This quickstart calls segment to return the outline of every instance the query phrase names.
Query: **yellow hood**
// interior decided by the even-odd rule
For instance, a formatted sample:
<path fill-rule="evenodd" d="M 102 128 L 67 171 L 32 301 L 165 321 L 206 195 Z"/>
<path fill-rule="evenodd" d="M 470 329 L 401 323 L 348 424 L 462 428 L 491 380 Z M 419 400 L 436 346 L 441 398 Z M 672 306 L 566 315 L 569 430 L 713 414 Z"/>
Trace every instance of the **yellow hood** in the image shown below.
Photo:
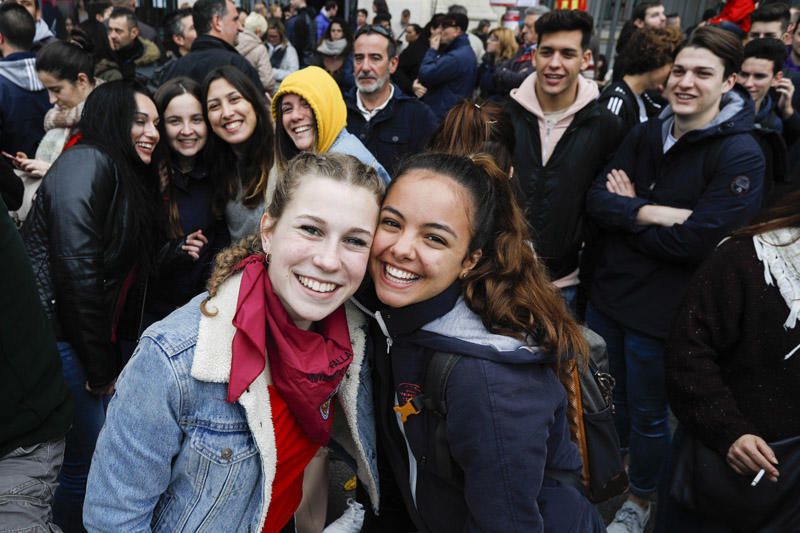
<path fill-rule="evenodd" d="M 293 73 L 286 77 L 281 83 L 278 91 L 272 99 L 272 114 L 277 126 L 277 114 L 278 106 L 284 94 L 295 94 L 306 100 L 312 109 L 316 121 L 317 133 L 317 153 L 325 153 L 331 146 L 342 129 L 346 126 L 347 110 L 339 87 L 333 78 L 322 68 L 314 66 L 310 66 Z"/>

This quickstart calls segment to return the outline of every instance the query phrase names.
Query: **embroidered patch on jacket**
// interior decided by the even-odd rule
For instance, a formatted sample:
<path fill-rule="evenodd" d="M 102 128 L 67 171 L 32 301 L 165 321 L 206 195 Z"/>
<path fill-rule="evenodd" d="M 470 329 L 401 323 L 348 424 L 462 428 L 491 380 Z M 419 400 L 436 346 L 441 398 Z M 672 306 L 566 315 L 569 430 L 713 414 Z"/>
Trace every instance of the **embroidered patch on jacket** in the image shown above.
<path fill-rule="evenodd" d="M 731 192 L 737 195 L 741 195 L 749 191 L 751 183 L 749 178 L 743 175 L 739 175 L 734 178 L 731 183 L 730 188 Z"/>
<path fill-rule="evenodd" d="M 421 389 L 420 385 L 412 383 L 399 383 L 397 389 L 397 394 L 400 406 L 401 405 L 412 399 L 421 393 Z"/>

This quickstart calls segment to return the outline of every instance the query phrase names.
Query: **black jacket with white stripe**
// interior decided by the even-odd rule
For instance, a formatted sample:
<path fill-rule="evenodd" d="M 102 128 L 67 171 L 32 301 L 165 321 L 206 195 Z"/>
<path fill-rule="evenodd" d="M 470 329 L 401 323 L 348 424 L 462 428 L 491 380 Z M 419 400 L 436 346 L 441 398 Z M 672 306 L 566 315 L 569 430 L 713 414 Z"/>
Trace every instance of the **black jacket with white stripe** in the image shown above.
<path fill-rule="evenodd" d="M 627 134 L 634 126 L 640 122 L 640 114 L 636 96 L 625 82 L 621 80 L 608 85 L 602 92 L 598 99 L 598 103 L 620 118 L 624 134 Z"/>

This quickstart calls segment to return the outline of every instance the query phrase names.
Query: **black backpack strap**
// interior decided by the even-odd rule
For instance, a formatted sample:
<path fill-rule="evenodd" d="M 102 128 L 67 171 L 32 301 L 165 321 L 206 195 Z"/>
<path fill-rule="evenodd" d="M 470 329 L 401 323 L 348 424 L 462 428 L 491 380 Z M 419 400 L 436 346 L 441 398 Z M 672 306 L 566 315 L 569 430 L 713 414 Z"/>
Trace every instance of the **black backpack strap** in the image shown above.
<path fill-rule="evenodd" d="M 454 475 L 453 460 L 451 456 L 446 434 L 446 425 L 445 421 L 447 412 L 446 393 L 447 382 L 453 369 L 460 359 L 460 355 L 449 353 L 435 352 L 431 358 L 426 373 L 424 389 L 426 398 L 425 405 L 438 419 L 434 430 L 433 465 L 438 475 L 447 480 L 456 481 L 456 476 Z"/>

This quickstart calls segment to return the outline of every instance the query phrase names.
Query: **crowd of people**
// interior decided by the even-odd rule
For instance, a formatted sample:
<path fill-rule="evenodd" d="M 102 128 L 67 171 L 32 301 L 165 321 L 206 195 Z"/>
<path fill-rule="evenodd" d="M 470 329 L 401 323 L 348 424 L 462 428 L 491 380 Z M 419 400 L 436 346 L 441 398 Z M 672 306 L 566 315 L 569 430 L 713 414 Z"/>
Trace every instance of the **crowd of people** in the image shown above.
<path fill-rule="evenodd" d="M 0 531 L 322 531 L 326 524 L 330 457 L 339 459 L 358 476 L 354 499 L 326 531 L 425 532 L 471 531 L 682 532 L 794 531 L 800 528 L 800 328 L 800 10 L 784 2 L 733 0 L 686 28 L 657 1 L 639 2 L 619 35 L 612 64 L 599 55 L 594 20 L 584 11 L 530 7 L 515 28 L 480 21 L 471 31 L 468 10 L 457 4 L 419 25 L 407 8 L 396 19 L 382 0 L 349 16 L 332 0 L 315 9 L 302 0 L 285 4 L 257 1 L 249 13 L 228 0 L 199 0 L 168 15 L 158 30 L 141 21 L 131 0 L 81 2 L 73 16 L 57 17 L 37 0 L 0 3 L 0 249 L 5 262 L 0 319 Z M 610 462 L 620 463 L 621 489 L 601 497 L 589 489 L 600 447 L 589 440 L 574 372 L 607 372 L 613 382 Z M 595 505 L 616 495 L 620 507 L 604 520 Z"/>

